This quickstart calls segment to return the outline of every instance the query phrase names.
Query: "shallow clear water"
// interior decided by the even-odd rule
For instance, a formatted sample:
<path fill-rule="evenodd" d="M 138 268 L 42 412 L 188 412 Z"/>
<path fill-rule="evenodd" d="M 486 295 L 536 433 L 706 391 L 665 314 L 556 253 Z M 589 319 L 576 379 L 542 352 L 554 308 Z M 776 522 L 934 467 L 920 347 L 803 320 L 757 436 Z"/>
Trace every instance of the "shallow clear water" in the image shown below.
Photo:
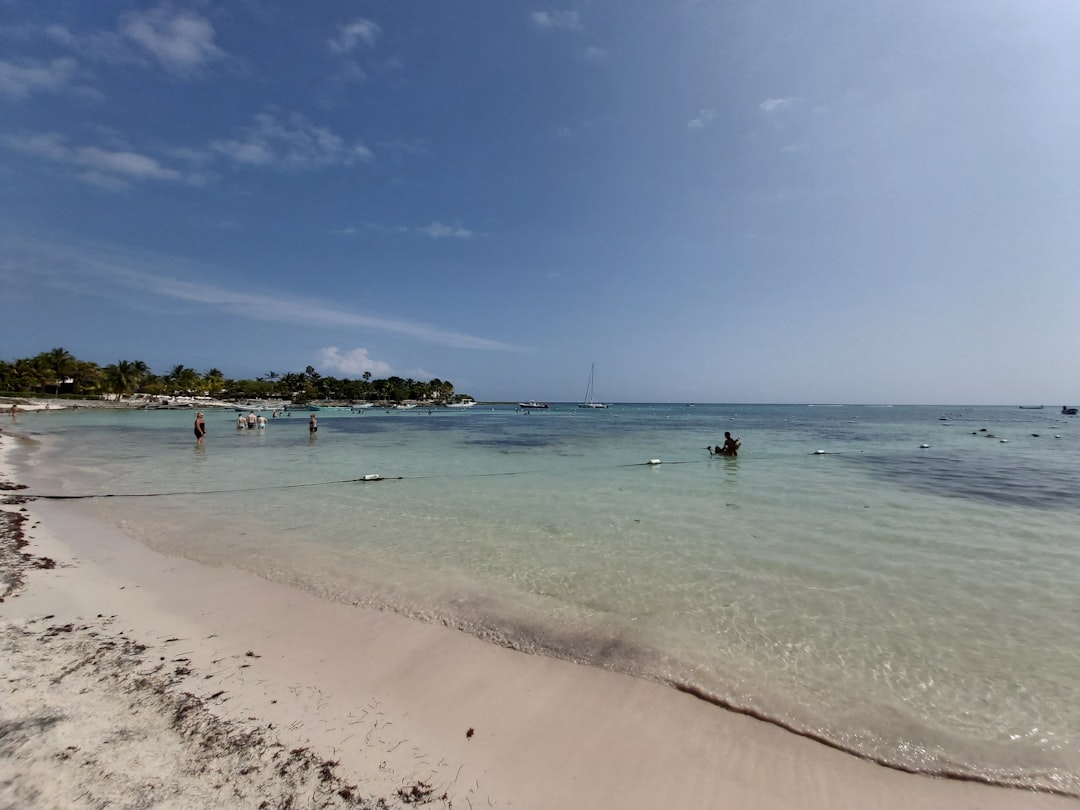
<path fill-rule="evenodd" d="M 265 431 L 236 431 L 233 412 L 208 412 L 206 446 L 194 449 L 190 413 L 81 411 L 20 416 L 19 429 L 39 434 L 42 446 L 29 459 L 35 492 L 156 495 L 84 501 L 139 539 L 168 553 L 253 570 L 329 597 L 446 622 L 491 640 L 669 682 L 865 756 L 900 767 L 1080 793 L 1080 521 L 1080 422 L 1050 410 L 960 407 L 621 405 L 591 413 L 566 405 L 544 413 L 481 405 L 467 412 L 320 412 L 318 436 L 309 437 L 306 413 L 272 420 Z M 721 442 L 724 429 L 744 440 L 739 459 L 710 458 L 703 447 Z"/>

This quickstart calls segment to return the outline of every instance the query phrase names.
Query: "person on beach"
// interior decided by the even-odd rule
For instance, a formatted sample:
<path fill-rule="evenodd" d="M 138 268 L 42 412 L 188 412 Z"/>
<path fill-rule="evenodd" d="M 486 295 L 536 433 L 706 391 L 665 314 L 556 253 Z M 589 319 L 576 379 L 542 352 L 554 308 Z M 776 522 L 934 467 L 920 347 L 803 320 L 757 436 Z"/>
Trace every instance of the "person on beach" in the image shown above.
<path fill-rule="evenodd" d="M 314 413 L 312 413 L 309 418 L 309 434 L 313 434 L 317 432 L 317 422 L 316 417 Z"/>
<path fill-rule="evenodd" d="M 202 412 L 197 412 L 194 421 L 194 433 L 197 445 L 202 445 L 206 430 L 205 427 L 204 416 Z"/>
<path fill-rule="evenodd" d="M 13 420 L 17 420 L 17 414 L 18 410 L 17 403 L 13 403 L 10 408 L 10 414 Z"/>

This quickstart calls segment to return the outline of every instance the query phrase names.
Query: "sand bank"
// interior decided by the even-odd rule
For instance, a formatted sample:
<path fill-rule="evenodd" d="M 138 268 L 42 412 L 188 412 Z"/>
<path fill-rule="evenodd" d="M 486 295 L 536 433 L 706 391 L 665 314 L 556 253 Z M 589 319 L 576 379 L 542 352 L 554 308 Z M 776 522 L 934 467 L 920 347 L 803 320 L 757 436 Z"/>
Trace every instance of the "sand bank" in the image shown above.
<path fill-rule="evenodd" d="M 293 807 L 388 806 L 555 808 L 1077 808 L 1080 800 L 912 775 L 874 765 L 744 716 L 732 714 L 655 683 L 494 647 L 447 628 L 331 602 L 249 574 L 158 555 L 80 511 L 77 504 L 38 502 L 4 504 L 4 570 L 19 570 L 0 609 L 0 806 Z M 9 434 L 0 436 L 0 480 L 11 480 L 2 456 Z M 19 534 L 28 545 L 13 548 Z"/>

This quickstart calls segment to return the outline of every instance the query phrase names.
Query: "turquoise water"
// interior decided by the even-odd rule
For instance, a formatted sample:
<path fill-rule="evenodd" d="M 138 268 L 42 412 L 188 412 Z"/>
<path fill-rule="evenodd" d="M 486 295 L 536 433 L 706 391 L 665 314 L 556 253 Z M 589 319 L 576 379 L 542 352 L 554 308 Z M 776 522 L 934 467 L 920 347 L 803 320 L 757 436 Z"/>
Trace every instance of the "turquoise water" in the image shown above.
<path fill-rule="evenodd" d="M 1080 794 L 1080 422 L 1050 408 L 682 405 L 621 405 L 591 413 L 568 405 L 533 413 L 481 405 L 468 411 L 320 412 L 317 436 L 307 432 L 307 412 L 272 420 L 265 431 L 236 431 L 233 412 L 207 411 L 207 443 L 196 449 L 187 412 L 81 411 L 20 416 L 19 429 L 41 440 L 22 472 L 37 493 L 155 495 L 79 501 L 162 552 L 254 571 L 334 599 L 448 623 L 492 641 L 673 684 L 864 756 L 904 768 Z M 739 459 L 710 458 L 703 447 L 720 442 L 725 429 L 744 440 Z"/>

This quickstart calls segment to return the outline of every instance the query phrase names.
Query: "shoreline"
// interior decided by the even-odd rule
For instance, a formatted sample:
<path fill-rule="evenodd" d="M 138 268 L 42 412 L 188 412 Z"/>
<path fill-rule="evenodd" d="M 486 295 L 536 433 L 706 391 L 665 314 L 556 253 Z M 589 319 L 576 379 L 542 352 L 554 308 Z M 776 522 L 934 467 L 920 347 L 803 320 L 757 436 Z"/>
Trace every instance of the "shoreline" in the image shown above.
<path fill-rule="evenodd" d="M 16 706 L 60 705 L 55 689 L 93 672 L 94 691 L 68 695 L 70 712 L 107 725 L 121 715 L 174 718 L 178 711 L 200 718 L 193 727 L 165 724 L 153 735 L 151 748 L 174 741 L 211 755 L 210 739 L 246 741 L 197 763 L 204 780 L 171 795 L 206 796 L 207 803 L 183 806 L 258 806 L 258 800 L 293 795 L 304 806 L 366 806 L 356 800 L 463 807 L 890 807 L 1080 808 L 1080 801 L 1050 794 L 902 773 L 857 758 L 751 718 L 705 705 L 699 699 L 655 683 L 494 646 L 440 625 L 428 625 L 389 613 L 336 604 L 250 574 L 160 555 L 65 503 L 7 503 L 15 493 L 5 493 L 4 513 L 14 513 L 26 541 L 22 586 L 0 603 L 8 694 L 0 709 L 0 723 L 11 723 Z M 71 728 L 66 741 L 58 736 L 69 719 L 0 745 L 14 748 L 0 769 L 0 798 L 19 797 L 50 784 L 72 792 L 54 796 L 63 803 L 116 786 L 115 802 L 137 795 L 170 795 L 160 780 L 179 780 L 183 773 L 162 775 L 160 762 L 141 779 L 132 765 L 123 783 L 104 778 L 76 754 L 62 758 L 67 745 L 85 752 L 95 728 Z M 15 437 L 0 432 L 0 480 L 11 483 L 6 451 Z M 55 559 L 56 568 L 38 570 L 32 560 Z M 126 691 L 140 679 L 146 680 L 142 691 Z"/>

